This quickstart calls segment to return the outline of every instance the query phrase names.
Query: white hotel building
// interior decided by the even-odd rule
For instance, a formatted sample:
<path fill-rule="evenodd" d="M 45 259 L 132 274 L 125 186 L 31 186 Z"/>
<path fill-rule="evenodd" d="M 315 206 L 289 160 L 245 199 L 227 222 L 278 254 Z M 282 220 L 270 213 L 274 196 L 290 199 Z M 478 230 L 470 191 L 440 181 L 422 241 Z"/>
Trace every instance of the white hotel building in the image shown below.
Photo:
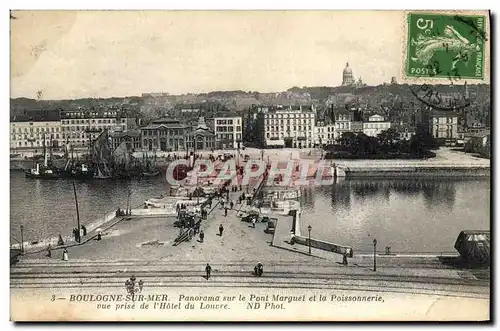
<path fill-rule="evenodd" d="M 109 109 L 111 110 L 86 112 L 82 111 L 61 111 L 61 126 L 63 145 L 67 142 L 76 147 L 81 146 L 88 146 L 90 140 L 94 140 L 100 133 L 106 129 L 110 132 L 118 131 L 122 132 L 136 127 L 135 118 L 127 118 L 124 112 L 117 110 Z"/>
<path fill-rule="evenodd" d="M 367 136 L 371 136 L 375 137 L 383 131 L 389 129 L 391 126 L 391 122 L 387 121 L 386 122 L 384 117 L 380 115 L 373 115 L 369 117 L 367 122 L 363 122 L 363 133 L 367 135 Z"/>
<path fill-rule="evenodd" d="M 313 105 L 309 107 L 305 106 L 297 106 L 279 107 L 272 111 L 258 114 L 258 126 L 261 130 L 261 144 L 265 147 L 276 146 L 274 147 L 297 148 L 309 148 L 314 146 L 315 140 L 316 109 Z"/>
<path fill-rule="evenodd" d="M 10 120 L 10 149 L 39 149 L 51 146 L 55 148 L 59 147 L 62 142 L 60 114 L 58 110 L 53 110 L 47 111 L 43 110 L 38 110 L 34 111 L 27 111 L 23 114 L 13 116 Z"/>
<path fill-rule="evenodd" d="M 207 121 L 208 125 L 213 131 L 215 135 L 215 140 L 216 148 L 221 149 L 235 149 L 243 147 L 242 145 L 243 133 L 243 128 L 242 117 L 235 114 L 223 114 L 225 115 L 216 116 L 208 119 Z"/>

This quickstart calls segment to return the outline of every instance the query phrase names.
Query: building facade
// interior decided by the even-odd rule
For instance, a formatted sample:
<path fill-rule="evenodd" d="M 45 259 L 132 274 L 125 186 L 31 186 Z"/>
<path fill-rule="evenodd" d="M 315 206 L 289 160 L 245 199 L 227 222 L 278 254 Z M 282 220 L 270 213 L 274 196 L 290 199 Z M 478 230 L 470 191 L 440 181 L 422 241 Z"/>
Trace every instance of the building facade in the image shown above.
<path fill-rule="evenodd" d="M 126 150 L 133 152 L 141 150 L 142 146 L 141 139 L 141 131 L 136 129 L 131 130 L 122 131 L 116 130 L 110 133 L 111 145 L 112 149 L 116 149 L 121 143 L 126 142 Z"/>
<path fill-rule="evenodd" d="M 313 105 L 309 107 L 305 106 L 296 106 L 280 107 L 266 113 L 259 113 L 259 120 L 262 124 L 258 126 L 263 129 L 260 133 L 262 147 L 275 146 L 282 146 L 286 148 L 309 148 L 313 147 L 315 142 L 316 109 Z"/>
<path fill-rule="evenodd" d="M 335 126 L 334 124 L 326 123 L 323 121 L 318 121 L 316 124 L 315 129 L 315 133 L 314 146 L 317 147 L 323 147 L 327 145 L 331 145 L 335 144 Z"/>
<path fill-rule="evenodd" d="M 334 139 L 337 140 L 341 137 L 343 133 L 348 132 L 353 132 L 352 128 L 353 118 L 354 117 L 353 112 L 349 111 L 344 111 L 335 114 L 335 122 Z"/>
<path fill-rule="evenodd" d="M 140 128 L 141 133 L 142 149 L 148 151 L 165 151 L 169 152 L 174 151 L 186 151 L 186 136 L 189 131 L 188 127 L 182 124 L 177 120 L 163 119 L 159 119 L 146 126 Z"/>
<path fill-rule="evenodd" d="M 84 112 L 79 110 L 75 111 L 61 111 L 61 120 L 62 144 L 68 143 L 75 147 L 79 147 L 88 146 L 102 131 L 107 130 L 110 132 L 118 131 L 122 132 L 136 127 L 136 119 L 126 115 L 126 113 L 119 110 L 109 109 L 110 110 Z"/>
<path fill-rule="evenodd" d="M 429 128 L 430 132 L 434 138 L 439 139 L 447 139 L 449 140 L 458 139 L 458 115 L 453 112 L 449 111 L 431 111 L 429 118 Z"/>
<path fill-rule="evenodd" d="M 207 126 L 205 121 L 203 117 L 199 118 L 198 126 L 192 131 L 187 134 L 186 138 L 186 142 L 188 151 L 211 150 L 216 148 L 215 133 Z"/>
<path fill-rule="evenodd" d="M 235 114 L 228 114 L 223 116 L 215 116 L 209 119 L 208 120 L 208 125 L 215 135 L 216 145 L 216 149 L 223 149 L 230 148 L 228 149 L 238 148 L 242 148 L 243 130 L 243 126 L 242 117 Z"/>
<path fill-rule="evenodd" d="M 62 145 L 63 141 L 61 130 L 60 111 L 56 110 L 46 111 L 39 110 L 35 111 L 28 111 L 23 114 L 11 117 L 10 122 L 10 148 L 15 149 L 30 148 L 41 149 L 45 146 L 50 147 L 57 148 Z"/>
<path fill-rule="evenodd" d="M 390 128 L 392 124 L 388 121 L 386 121 L 384 117 L 380 115 L 375 114 L 375 115 L 370 116 L 367 121 L 363 122 L 363 133 L 369 136 L 377 137 L 377 135 L 381 133 L 381 132 Z"/>

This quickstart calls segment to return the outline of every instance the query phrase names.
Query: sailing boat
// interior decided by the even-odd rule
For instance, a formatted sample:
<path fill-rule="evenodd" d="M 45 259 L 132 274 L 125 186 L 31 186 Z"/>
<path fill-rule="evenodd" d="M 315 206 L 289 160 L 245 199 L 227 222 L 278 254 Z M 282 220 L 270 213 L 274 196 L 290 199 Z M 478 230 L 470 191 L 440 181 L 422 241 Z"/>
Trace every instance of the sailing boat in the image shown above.
<path fill-rule="evenodd" d="M 110 155 L 107 130 L 104 130 L 95 140 L 92 147 L 92 155 L 94 162 L 95 168 L 94 179 L 108 179 L 112 177 L 108 164 L 110 161 Z"/>
<path fill-rule="evenodd" d="M 82 180 L 86 180 L 93 179 L 94 175 L 94 171 L 87 165 L 89 164 L 83 163 L 75 162 L 73 156 L 73 146 L 66 141 L 65 150 L 66 159 L 67 159 L 65 166 L 62 172 L 63 176 L 66 178 Z M 71 159 L 69 158 L 69 154 L 68 150 L 71 150 Z"/>
<path fill-rule="evenodd" d="M 155 177 L 160 175 L 160 171 L 157 169 L 156 164 L 156 150 L 154 156 L 153 161 L 153 165 L 151 165 L 151 163 L 148 158 L 146 162 L 146 171 L 144 171 L 142 172 L 142 176 L 147 177 Z"/>
<path fill-rule="evenodd" d="M 61 177 L 59 173 L 56 168 L 52 167 L 51 161 L 49 165 L 49 155 L 48 155 L 45 141 L 45 132 L 43 135 L 44 159 L 44 163 L 41 167 L 39 163 L 36 163 L 36 167 L 34 169 L 30 169 L 25 172 L 25 178 L 42 179 L 57 179 Z"/>

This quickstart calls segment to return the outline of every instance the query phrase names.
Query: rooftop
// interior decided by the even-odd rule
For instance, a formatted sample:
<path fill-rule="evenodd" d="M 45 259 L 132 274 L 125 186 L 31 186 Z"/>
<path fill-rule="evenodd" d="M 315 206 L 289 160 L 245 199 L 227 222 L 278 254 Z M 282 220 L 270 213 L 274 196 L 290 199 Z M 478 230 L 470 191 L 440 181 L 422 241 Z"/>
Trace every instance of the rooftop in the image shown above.
<path fill-rule="evenodd" d="M 127 117 L 127 112 L 125 111 L 114 109 L 106 109 L 108 110 L 89 111 L 75 110 L 71 111 L 69 110 L 65 110 L 61 111 L 61 118 L 66 119 L 92 118 L 108 118 Z"/>
<path fill-rule="evenodd" d="M 430 116 L 433 117 L 456 117 L 458 116 L 454 111 L 450 110 L 437 110 L 435 109 L 430 112 Z"/>
<path fill-rule="evenodd" d="M 60 121 L 61 115 L 59 110 L 28 110 L 23 113 L 11 116 L 10 121 L 13 122 L 41 122 L 56 121 Z"/>
<path fill-rule="evenodd" d="M 157 124 L 153 123 L 139 129 L 144 130 L 153 130 L 161 128 L 172 129 L 183 129 L 187 128 L 187 126 L 183 124 L 177 123 L 167 123 Z"/>

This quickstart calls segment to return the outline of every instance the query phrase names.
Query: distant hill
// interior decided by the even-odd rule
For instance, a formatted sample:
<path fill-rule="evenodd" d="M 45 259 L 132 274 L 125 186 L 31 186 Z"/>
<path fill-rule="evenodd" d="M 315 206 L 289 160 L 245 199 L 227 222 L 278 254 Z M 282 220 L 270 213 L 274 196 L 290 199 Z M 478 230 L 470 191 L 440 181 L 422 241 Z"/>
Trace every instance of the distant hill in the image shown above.
<path fill-rule="evenodd" d="M 376 86 L 365 86 L 360 88 L 319 86 L 315 87 L 293 87 L 284 92 L 268 93 L 238 90 L 230 91 L 215 91 L 207 93 L 175 95 L 171 95 L 164 93 L 147 93 L 142 96 L 120 97 L 101 99 L 88 98 L 73 100 L 43 100 L 39 101 L 26 98 L 11 99 L 11 115 L 27 110 L 44 109 L 93 109 L 114 107 L 131 109 L 141 113 L 146 118 L 154 118 L 172 113 L 180 107 L 198 106 L 207 111 L 219 110 L 244 111 L 256 105 L 306 105 L 315 104 L 319 110 L 333 106 L 342 107 L 346 104 L 379 110 L 392 120 L 398 121 L 407 117 L 410 109 L 424 105 L 413 95 L 412 90 L 418 90 L 421 86 L 402 84 L 385 84 Z M 490 122 L 491 94 L 490 85 L 482 84 L 468 86 L 471 102 L 464 116 L 473 118 L 486 123 Z M 465 90 L 464 85 L 432 85 L 432 90 L 444 96 L 453 97 L 463 97 Z"/>

